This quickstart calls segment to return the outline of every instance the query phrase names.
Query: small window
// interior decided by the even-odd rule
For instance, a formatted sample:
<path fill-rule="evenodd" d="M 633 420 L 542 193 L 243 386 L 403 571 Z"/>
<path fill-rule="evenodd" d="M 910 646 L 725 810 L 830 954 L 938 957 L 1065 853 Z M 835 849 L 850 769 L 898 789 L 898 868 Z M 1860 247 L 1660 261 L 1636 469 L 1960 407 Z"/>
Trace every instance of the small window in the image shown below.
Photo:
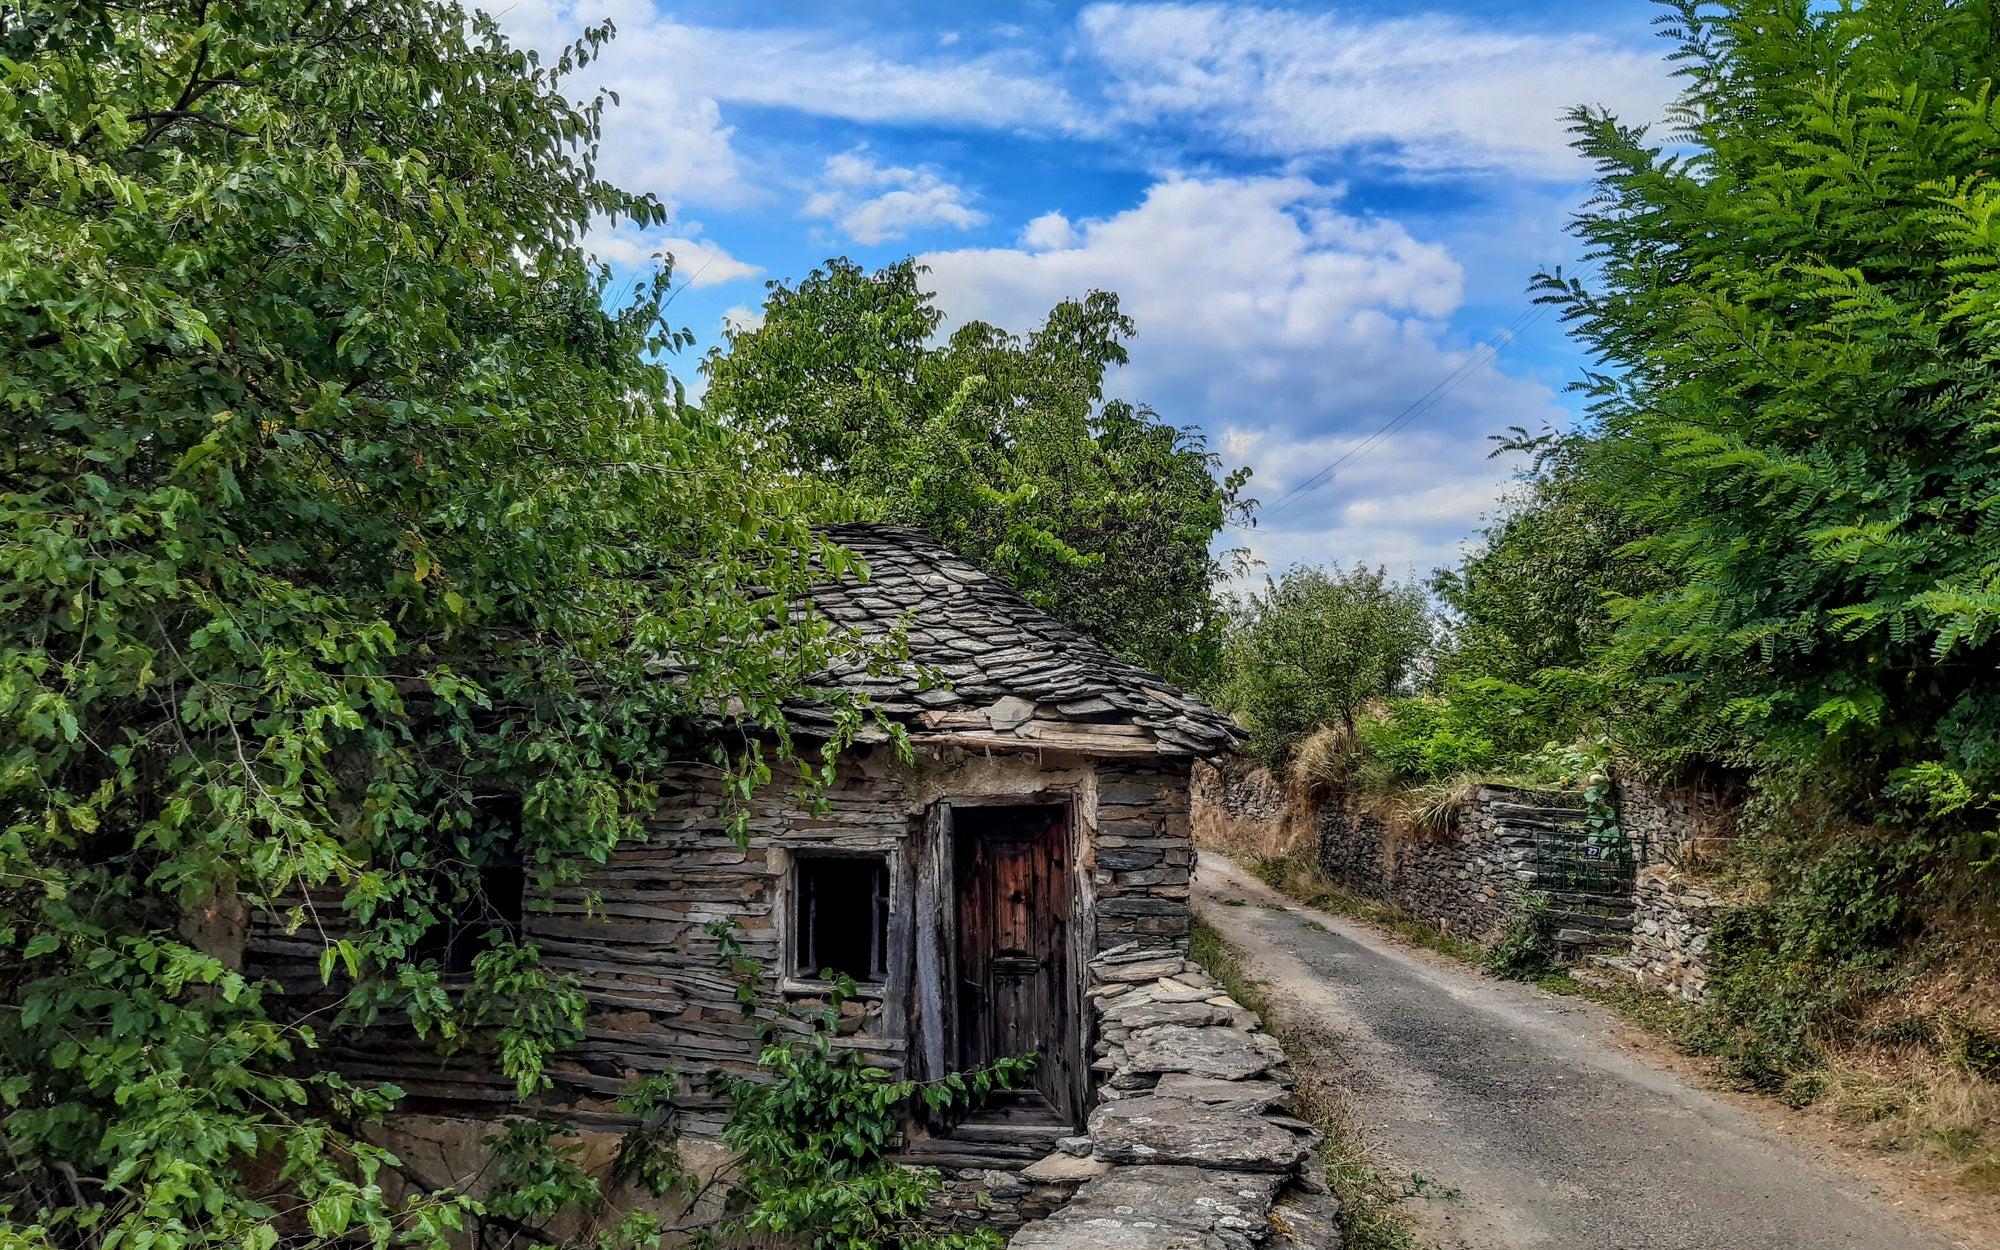
<path fill-rule="evenodd" d="M 439 879 L 439 905 L 448 911 L 420 938 L 412 955 L 417 963 L 435 960 L 448 977 L 471 974 L 475 957 L 492 947 L 494 940 L 517 941 L 521 933 L 525 898 L 525 871 L 519 850 L 520 800 L 513 796 L 484 796 L 476 800 L 474 844 L 481 859 L 472 869 Z"/>
<path fill-rule="evenodd" d="M 827 973 L 846 975 L 859 982 L 886 981 L 888 956 L 889 878 L 886 860 L 878 856 L 800 856 L 795 862 L 793 913 L 793 975 L 815 980 Z"/>

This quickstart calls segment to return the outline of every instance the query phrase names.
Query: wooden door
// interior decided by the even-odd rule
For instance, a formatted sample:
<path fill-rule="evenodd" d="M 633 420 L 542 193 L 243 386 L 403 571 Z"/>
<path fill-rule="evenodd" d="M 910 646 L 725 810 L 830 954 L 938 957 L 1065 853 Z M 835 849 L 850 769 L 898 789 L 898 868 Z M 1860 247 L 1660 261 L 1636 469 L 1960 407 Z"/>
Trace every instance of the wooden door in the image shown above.
<path fill-rule="evenodd" d="M 1081 1100 L 1076 990 L 1070 956 L 1073 858 L 1066 806 L 1004 807 L 967 806 L 952 809 L 953 857 L 957 907 L 956 946 L 958 1065 L 967 1069 L 1006 1057 L 1034 1053 L 1038 1063 L 1025 1110 L 1041 1109 L 1054 1123 L 1077 1124 Z"/>

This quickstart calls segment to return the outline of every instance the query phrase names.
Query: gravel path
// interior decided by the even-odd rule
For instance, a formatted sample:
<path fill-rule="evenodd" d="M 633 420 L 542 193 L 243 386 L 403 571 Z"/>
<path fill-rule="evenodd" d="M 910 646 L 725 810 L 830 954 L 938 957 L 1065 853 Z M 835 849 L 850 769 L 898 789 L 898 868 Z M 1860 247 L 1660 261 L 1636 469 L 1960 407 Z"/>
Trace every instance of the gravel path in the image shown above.
<path fill-rule="evenodd" d="M 1939 1250 L 1954 1245 L 1917 1227 L 1862 1182 L 1832 1174 L 1745 1111 L 1640 1060 L 1611 1041 L 1611 1019 L 1592 1005 L 1423 959 L 1366 928 L 1293 905 L 1228 861 L 1203 853 L 1194 885 L 1197 907 L 1243 955 L 1291 1023 L 1326 1033 L 1330 1060 L 1344 1076 L 1358 1121 L 1389 1170 L 1431 1181 L 1423 1207 L 1433 1239 L 1445 1250 Z"/>

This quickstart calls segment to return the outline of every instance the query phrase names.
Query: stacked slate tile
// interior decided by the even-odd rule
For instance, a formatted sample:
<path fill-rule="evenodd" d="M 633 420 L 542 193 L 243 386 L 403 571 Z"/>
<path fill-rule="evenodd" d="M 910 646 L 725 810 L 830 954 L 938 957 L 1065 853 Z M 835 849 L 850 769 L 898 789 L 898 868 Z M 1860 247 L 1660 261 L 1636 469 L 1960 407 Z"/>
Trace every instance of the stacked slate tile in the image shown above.
<path fill-rule="evenodd" d="M 1235 745 L 1241 733 L 1230 719 L 1195 697 L 1147 673 L 1049 616 L 1004 582 L 954 555 L 918 529 L 880 524 L 854 523 L 825 527 L 824 533 L 865 562 L 866 570 L 827 580 L 810 591 L 814 608 L 880 658 L 843 663 L 817 675 L 813 683 L 829 692 L 861 697 L 874 712 L 903 724 L 913 736 L 946 735 L 962 739 L 971 731 L 1081 749 L 1116 748 L 1185 757 L 1214 757 Z M 800 701 L 788 710 L 801 731 L 831 722 L 827 706 Z"/>

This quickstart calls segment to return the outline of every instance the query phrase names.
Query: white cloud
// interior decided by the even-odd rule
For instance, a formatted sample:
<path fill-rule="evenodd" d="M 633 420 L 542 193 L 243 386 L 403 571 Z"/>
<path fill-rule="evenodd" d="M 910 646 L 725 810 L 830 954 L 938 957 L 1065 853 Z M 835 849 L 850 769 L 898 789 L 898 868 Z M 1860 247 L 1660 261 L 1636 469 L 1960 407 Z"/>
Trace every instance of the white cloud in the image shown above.
<path fill-rule="evenodd" d="M 605 88 L 616 93 L 620 103 L 605 114 L 599 169 L 615 183 L 630 190 L 656 193 L 671 204 L 690 199 L 711 203 L 740 203 L 749 193 L 733 143 L 733 128 L 724 124 L 716 98 L 698 90 L 688 90 L 684 77 L 671 71 L 672 60 L 662 60 L 662 33 L 670 27 L 660 22 L 649 0 L 510 0 L 496 16 L 515 44 L 539 51 L 546 66 L 587 27 L 611 19 L 618 33 L 597 58 L 571 75 L 566 90 L 579 98 Z"/>
<path fill-rule="evenodd" d="M 766 315 L 763 309 L 740 304 L 729 307 L 722 315 L 722 322 L 729 331 L 740 333 L 752 332 L 762 327 L 766 319 Z"/>
<path fill-rule="evenodd" d="M 1387 146 L 1399 163 L 1416 168 L 1501 167 L 1532 176 L 1574 178 L 1580 173 L 1561 114 L 1576 103 L 1609 104 L 1630 120 L 1651 121 L 1674 92 L 1661 59 L 1593 34 L 1514 34 L 1437 13 L 1383 20 L 1209 4 L 1136 5 L 1108 3 L 1086 9 L 1078 22 L 1082 43 L 1112 74 L 1106 90 L 1128 125 L 1178 120 L 1250 145 L 1265 154 L 1289 158 Z"/>
<path fill-rule="evenodd" d="M 918 57 L 900 59 L 881 47 L 811 29 L 725 28 L 690 25 L 662 16 L 649 0 L 516 0 L 499 15 L 504 27 L 529 44 L 549 53 L 571 39 L 586 24 L 612 19 L 618 32 L 603 57 L 578 77 L 616 87 L 627 102 L 622 112 L 666 110 L 656 133 L 681 140 L 717 133 L 726 144 L 727 128 L 706 125 L 702 111 L 722 102 L 785 108 L 860 122 L 942 122 L 1063 134 L 1093 127 L 1091 113 L 1040 67 L 1012 54 L 940 55 L 956 41 L 944 39 Z"/>
<path fill-rule="evenodd" d="M 862 147 L 827 158 L 820 188 L 804 203 L 803 217 L 831 219 L 849 237 L 867 246 L 902 237 L 910 231 L 930 226 L 948 226 L 964 230 L 985 222 L 985 215 L 969 206 L 967 192 L 928 169 L 880 166 Z"/>
<path fill-rule="evenodd" d="M 666 231 L 642 230 L 627 223 L 593 230 L 583 239 L 584 248 L 606 263 L 630 267 L 649 266 L 657 255 L 671 255 L 677 280 L 695 290 L 758 276 L 764 271 L 759 267 L 737 259 L 716 243 L 699 237 L 701 229 L 699 222 L 684 222 L 673 228 L 687 232 L 681 236 Z"/>
<path fill-rule="evenodd" d="M 1040 67 L 1016 56 L 994 54 L 958 58 L 896 59 L 871 46 L 834 39 L 819 31 L 731 30 L 676 26 L 667 45 L 677 57 L 671 71 L 683 82 L 718 100 L 784 108 L 865 123 L 947 123 L 1045 133 L 1091 132 L 1098 128 L 1092 114 Z"/>
<path fill-rule="evenodd" d="M 1020 234 L 1020 245 L 1030 251 L 1046 251 L 1067 249 L 1076 245 L 1081 240 L 1071 222 L 1060 212 L 1052 211 L 1031 220 Z"/>
<path fill-rule="evenodd" d="M 1113 382 L 1117 392 L 1152 405 L 1174 424 L 1200 424 L 1232 463 L 1249 463 L 1256 472 L 1250 492 L 1268 503 L 1345 453 L 1467 361 L 1471 348 L 1451 341 L 1444 323 L 1462 304 L 1462 268 L 1443 247 L 1414 238 L 1402 225 L 1343 212 L 1339 192 L 1299 178 L 1171 178 L 1154 185 L 1137 207 L 1105 219 L 1038 223 L 1020 248 L 968 249 L 925 254 L 942 306 L 957 320 L 980 319 L 1019 330 L 1033 325 L 1059 300 L 1096 288 L 1116 291 L 1138 327 L 1130 367 Z M 1517 423 L 1533 428 L 1564 417 L 1546 388 L 1482 365 L 1435 407 L 1345 466 L 1334 481 L 1288 505 L 1245 539 L 1275 569 L 1299 560 L 1383 562 L 1398 574 L 1448 561 L 1497 495 L 1509 466 L 1488 462 L 1486 435 Z"/>

